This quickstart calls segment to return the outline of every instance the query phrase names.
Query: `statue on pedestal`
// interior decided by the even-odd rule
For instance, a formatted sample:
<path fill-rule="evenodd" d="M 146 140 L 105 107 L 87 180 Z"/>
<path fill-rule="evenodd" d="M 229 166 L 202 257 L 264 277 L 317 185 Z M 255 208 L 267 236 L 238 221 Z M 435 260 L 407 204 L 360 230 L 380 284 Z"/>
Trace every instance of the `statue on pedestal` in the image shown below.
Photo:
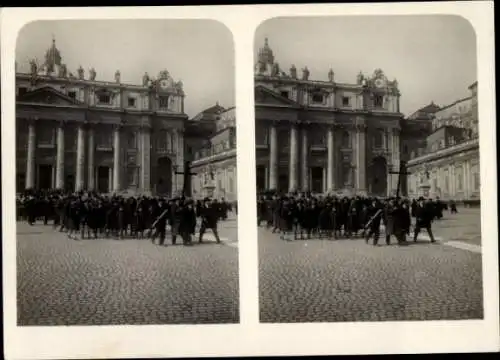
<path fill-rule="evenodd" d="M 142 80 L 143 86 L 149 86 L 149 84 L 150 78 L 148 73 L 146 71 L 145 74 L 143 76 Z"/>
<path fill-rule="evenodd" d="M 31 60 L 30 61 L 30 71 L 32 76 L 35 78 L 38 72 L 38 67 L 35 60 L 33 59 Z"/>
<path fill-rule="evenodd" d="M 333 69 L 330 69 L 328 73 L 328 76 L 329 82 L 334 82 L 334 73 Z"/>
<path fill-rule="evenodd" d="M 95 81 L 96 77 L 96 72 L 94 68 L 92 67 L 89 71 L 90 79 L 91 81 Z"/>
<path fill-rule="evenodd" d="M 120 83 L 121 78 L 121 74 L 119 70 L 118 69 L 115 73 L 115 79 L 116 83 Z"/>
<path fill-rule="evenodd" d="M 290 75 L 292 79 L 297 79 L 297 70 L 295 66 L 296 65 L 292 65 L 290 69 Z"/>
<path fill-rule="evenodd" d="M 66 64 L 62 64 L 60 68 L 60 76 L 64 78 L 68 77 L 67 76 L 67 68 Z"/>
<path fill-rule="evenodd" d="M 305 81 L 309 80 L 310 71 L 308 70 L 307 65 L 306 67 L 302 69 L 302 80 L 306 80 Z"/>
<path fill-rule="evenodd" d="M 364 80 L 364 76 L 361 71 L 360 71 L 357 76 L 357 83 L 358 85 L 362 85 Z"/>
<path fill-rule="evenodd" d="M 275 77 L 280 75 L 280 70 L 279 65 L 278 63 L 274 63 L 272 66 L 271 72 L 271 76 Z"/>
<path fill-rule="evenodd" d="M 77 71 L 78 73 L 78 77 L 80 80 L 84 80 L 84 70 L 82 66 L 80 64 L 80 66 Z"/>

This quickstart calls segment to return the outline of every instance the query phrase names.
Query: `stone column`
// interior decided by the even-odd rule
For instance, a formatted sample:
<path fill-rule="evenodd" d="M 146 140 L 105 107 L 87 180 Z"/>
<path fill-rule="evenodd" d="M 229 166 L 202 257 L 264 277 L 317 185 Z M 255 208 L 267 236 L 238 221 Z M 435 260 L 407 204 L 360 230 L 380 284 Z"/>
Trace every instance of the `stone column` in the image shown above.
<path fill-rule="evenodd" d="M 76 167 L 76 174 L 75 191 L 79 191 L 84 188 L 85 158 L 85 132 L 84 125 L 80 124 L 77 131 L 77 144 Z"/>
<path fill-rule="evenodd" d="M 108 186 L 109 192 L 113 192 L 113 168 L 111 167 L 109 167 L 108 174 Z"/>
<path fill-rule="evenodd" d="M 327 182 L 327 170 L 324 166 L 323 168 L 322 175 L 323 184 L 322 188 L 322 192 L 325 193 L 328 191 Z"/>
<path fill-rule="evenodd" d="M 174 194 L 183 189 L 183 174 L 175 174 L 175 171 L 179 172 L 183 172 L 184 162 L 184 145 L 182 129 L 173 129 L 173 146 L 175 153 L 175 162 L 172 169 L 172 193 Z"/>
<path fill-rule="evenodd" d="M 96 180 L 95 171 L 94 159 L 95 157 L 95 139 L 94 128 L 90 127 L 87 134 L 88 138 L 88 187 L 87 185 L 88 190 L 95 190 L 95 178 Z"/>
<path fill-rule="evenodd" d="M 301 131 L 302 138 L 301 159 L 301 185 L 302 191 L 309 191 L 309 151 L 308 132 L 306 128 L 302 128 Z"/>
<path fill-rule="evenodd" d="M 150 128 L 145 126 L 141 130 L 141 167 L 140 186 L 143 192 L 150 192 L 151 190 L 150 184 L 151 184 L 150 176 L 151 164 L 151 139 Z"/>
<path fill-rule="evenodd" d="M 113 163 L 113 180 L 112 185 L 113 183 L 112 191 L 115 192 L 119 191 L 121 186 L 121 130 L 120 126 L 116 126 L 113 133 L 114 140 L 113 149 L 114 154 Z"/>
<path fill-rule="evenodd" d="M 362 195 L 366 194 L 366 135 L 366 126 L 361 124 L 357 126 L 356 139 L 357 144 L 356 149 L 356 189 L 358 194 Z"/>
<path fill-rule="evenodd" d="M 290 160 L 289 166 L 290 164 L 289 170 L 290 174 L 289 175 L 289 191 L 298 190 L 298 164 L 299 160 L 298 151 L 298 130 L 296 124 L 292 124 L 290 130 Z"/>
<path fill-rule="evenodd" d="M 393 128 L 391 133 L 392 135 L 392 163 L 395 171 L 399 172 L 400 162 L 400 144 L 399 129 L 397 128 Z M 391 177 L 392 181 L 392 189 L 394 193 L 395 193 L 397 189 L 398 179 L 399 175 L 396 174 Z"/>
<path fill-rule="evenodd" d="M 278 148 L 277 131 L 276 126 L 274 123 L 270 125 L 269 130 L 270 147 L 269 156 L 270 163 L 269 164 L 269 189 L 277 190 L 278 184 Z"/>
<path fill-rule="evenodd" d="M 57 144 L 56 167 L 56 189 L 64 189 L 65 167 L 64 163 L 65 149 L 64 123 L 61 122 L 58 127 L 57 132 Z"/>
<path fill-rule="evenodd" d="M 334 139 L 335 135 L 334 126 L 329 126 L 327 134 L 327 167 L 326 186 L 326 191 L 334 190 L 336 186 L 335 185 L 335 173 L 334 168 L 335 164 L 334 160 L 335 150 L 335 143 Z"/>
<path fill-rule="evenodd" d="M 35 188 L 35 162 L 36 154 L 35 156 L 36 148 L 36 129 L 35 124 L 32 120 L 28 125 L 28 133 L 27 156 L 26 179 L 26 189 Z"/>

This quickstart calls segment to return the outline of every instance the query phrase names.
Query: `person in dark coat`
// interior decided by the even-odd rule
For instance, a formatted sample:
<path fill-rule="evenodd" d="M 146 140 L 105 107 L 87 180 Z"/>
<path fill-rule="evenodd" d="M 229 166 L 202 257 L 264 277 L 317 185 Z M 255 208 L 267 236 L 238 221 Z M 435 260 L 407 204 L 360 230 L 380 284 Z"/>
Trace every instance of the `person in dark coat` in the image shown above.
<path fill-rule="evenodd" d="M 154 224 L 155 224 L 155 232 L 152 237 L 153 244 L 157 235 L 159 238 L 159 245 L 161 246 L 165 246 L 166 230 L 168 216 L 167 215 L 168 213 L 167 208 L 168 204 L 165 204 L 163 200 L 161 200 L 158 209 L 159 215 Z"/>
<path fill-rule="evenodd" d="M 426 229 L 427 232 L 433 244 L 435 241 L 431 227 L 432 221 L 434 215 L 432 205 L 427 202 L 422 198 L 420 198 L 418 204 L 416 211 L 416 221 L 414 233 L 414 242 L 416 242 L 421 229 Z"/>
<path fill-rule="evenodd" d="M 183 241 L 183 245 L 192 245 L 192 236 L 195 233 L 197 220 L 196 213 L 194 209 L 193 202 L 189 200 L 182 208 L 181 219 L 179 225 L 179 233 Z"/>
<path fill-rule="evenodd" d="M 203 235 L 204 235 L 207 229 L 211 229 L 216 239 L 217 244 L 221 242 L 219 237 L 217 224 L 219 219 L 218 213 L 218 209 L 213 207 L 208 197 L 204 202 L 204 206 L 201 211 L 202 220 L 199 233 L 199 243 L 202 243 L 203 239 Z"/>
<path fill-rule="evenodd" d="M 381 222 L 384 212 L 381 206 L 377 201 L 373 201 L 370 207 L 367 208 L 367 215 L 368 219 L 365 225 L 368 230 L 365 233 L 365 240 L 367 244 L 372 236 L 373 238 L 373 245 L 377 247 L 380 234 L 380 228 Z"/>

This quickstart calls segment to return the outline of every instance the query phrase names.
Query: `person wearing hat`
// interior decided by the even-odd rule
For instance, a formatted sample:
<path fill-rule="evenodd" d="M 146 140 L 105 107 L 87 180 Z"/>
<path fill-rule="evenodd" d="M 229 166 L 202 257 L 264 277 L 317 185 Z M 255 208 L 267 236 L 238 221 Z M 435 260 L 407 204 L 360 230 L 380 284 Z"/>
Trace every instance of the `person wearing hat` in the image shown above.
<path fill-rule="evenodd" d="M 433 216 L 434 218 L 434 212 L 431 206 L 425 201 L 423 197 L 420 197 L 418 203 L 416 210 L 416 222 L 414 232 L 414 242 L 417 242 L 417 237 L 423 227 L 427 232 L 431 240 L 431 243 L 435 243 L 435 241 L 431 227 Z"/>
<path fill-rule="evenodd" d="M 216 239 L 216 243 L 220 243 L 220 238 L 219 238 L 217 226 L 219 218 L 219 214 L 218 209 L 213 207 L 209 198 L 205 198 L 203 207 L 201 210 L 201 216 L 202 220 L 199 233 L 199 243 L 202 243 L 203 239 L 203 235 L 204 235 L 207 229 L 211 229 Z"/>

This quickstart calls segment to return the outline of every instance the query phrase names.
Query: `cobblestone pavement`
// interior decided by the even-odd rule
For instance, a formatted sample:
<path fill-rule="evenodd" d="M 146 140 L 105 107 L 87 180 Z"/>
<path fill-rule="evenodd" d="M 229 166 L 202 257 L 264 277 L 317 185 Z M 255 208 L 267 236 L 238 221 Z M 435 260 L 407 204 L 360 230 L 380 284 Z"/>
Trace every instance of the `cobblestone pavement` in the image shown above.
<path fill-rule="evenodd" d="M 458 207 L 458 214 L 452 214 L 447 211 L 443 212 L 443 218 L 434 222 L 433 225 L 433 231 L 447 241 L 459 241 L 481 246 L 481 210 L 478 208 L 470 208 Z"/>
<path fill-rule="evenodd" d="M 32 227 L 24 223 L 17 223 L 17 316 L 19 325 L 109 325 L 132 324 L 190 324 L 239 323 L 239 303 L 237 250 L 233 247 L 214 244 L 207 235 L 206 244 L 195 244 L 191 247 L 179 246 L 160 247 L 146 240 L 70 240 L 63 234 L 52 230 L 50 226 L 36 225 Z M 221 237 L 230 236 L 235 220 L 221 224 Z M 235 239 L 223 238 L 224 244 Z"/>
<path fill-rule="evenodd" d="M 260 305 L 260 322 L 314 322 L 428 320 L 478 319 L 483 317 L 481 254 L 423 241 L 408 246 L 384 245 L 376 247 L 366 244 L 363 239 L 282 241 L 279 236 L 259 227 Z"/>

